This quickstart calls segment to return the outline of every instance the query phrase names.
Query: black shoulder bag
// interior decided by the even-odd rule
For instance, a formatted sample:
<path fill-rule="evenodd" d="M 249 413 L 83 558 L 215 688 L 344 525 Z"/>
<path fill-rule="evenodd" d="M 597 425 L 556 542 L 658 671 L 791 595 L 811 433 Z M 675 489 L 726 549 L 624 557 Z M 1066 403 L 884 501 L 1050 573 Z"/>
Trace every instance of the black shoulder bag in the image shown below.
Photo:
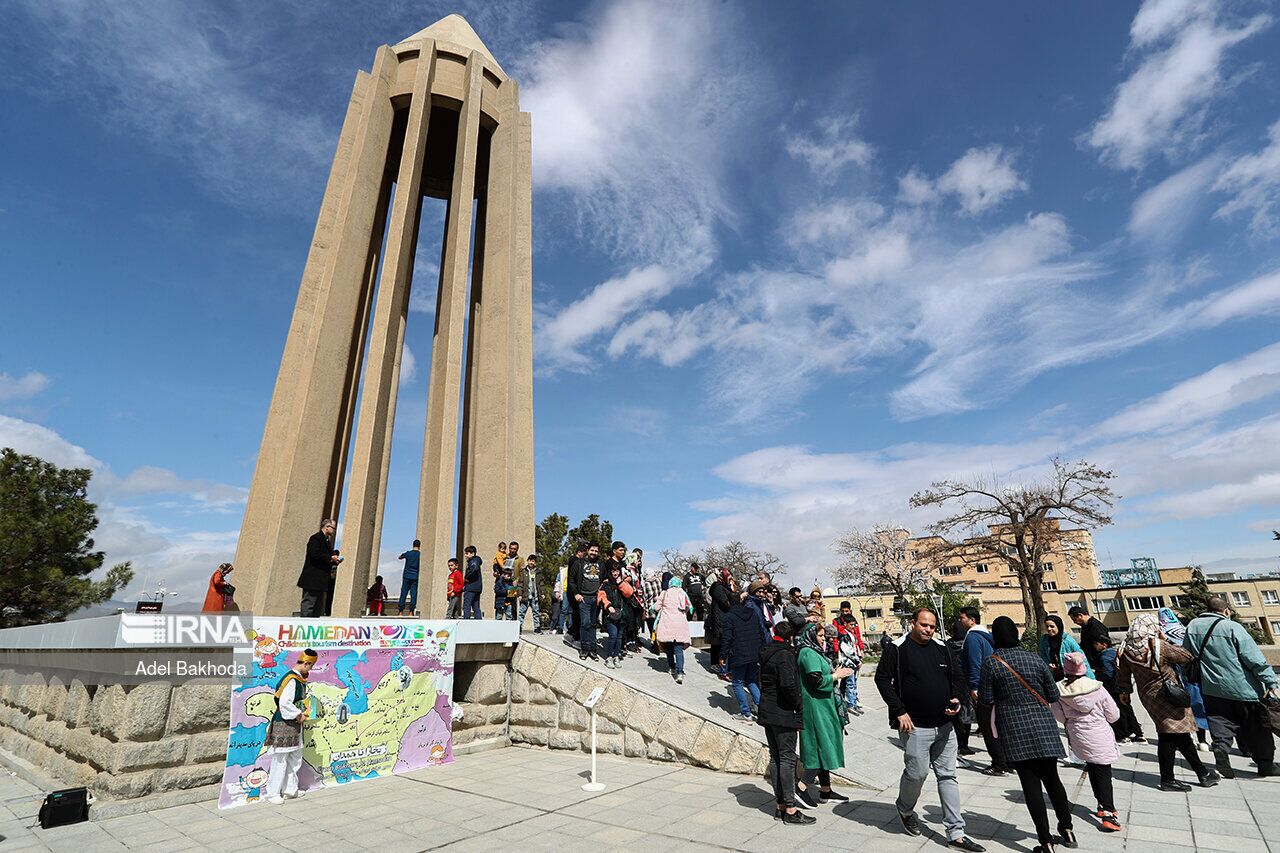
<path fill-rule="evenodd" d="M 1182 666 L 1182 677 L 1184 682 L 1197 685 L 1201 684 L 1202 674 L 1201 656 L 1214 630 L 1226 619 L 1220 616 L 1209 628 L 1203 639 L 1199 650 L 1195 652 L 1193 660 Z"/>

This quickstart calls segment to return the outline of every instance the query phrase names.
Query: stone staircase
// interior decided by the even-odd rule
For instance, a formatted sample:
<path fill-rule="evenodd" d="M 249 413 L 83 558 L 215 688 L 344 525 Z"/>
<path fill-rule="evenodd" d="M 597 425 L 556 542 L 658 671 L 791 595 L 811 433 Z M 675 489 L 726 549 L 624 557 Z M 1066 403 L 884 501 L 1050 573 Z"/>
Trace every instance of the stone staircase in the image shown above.
<path fill-rule="evenodd" d="M 512 659 L 509 687 L 503 698 L 498 684 L 470 684 L 463 695 L 464 718 L 455 728 L 455 742 L 474 726 L 491 729 L 486 733 L 476 730 L 475 737 L 493 736 L 502 698 L 506 699 L 507 735 L 511 742 L 552 748 L 590 751 L 590 713 L 583 704 L 593 689 L 605 689 L 597 705 L 597 749 L 602 753 L 681 763 L 732 773 L 764 775 L 770 763 L 761 726 L 731 720 L 730 713 L 736 709 L 723 684 L 696 664 L 692 649 L 688 652 L 686 684 L 676 685 L 665 671 L 665 663 L 647 652 L 627 659 L 621 669 L 605 669 L 600 662 L 578 660 L 577 652 L 563 643 L 560 636 L 523 634 Z M 885 785 L 853 771 L 837 773 L 847 784 L 880 790 Z M 893 765 L 900 768 L 900 756 Z"/>

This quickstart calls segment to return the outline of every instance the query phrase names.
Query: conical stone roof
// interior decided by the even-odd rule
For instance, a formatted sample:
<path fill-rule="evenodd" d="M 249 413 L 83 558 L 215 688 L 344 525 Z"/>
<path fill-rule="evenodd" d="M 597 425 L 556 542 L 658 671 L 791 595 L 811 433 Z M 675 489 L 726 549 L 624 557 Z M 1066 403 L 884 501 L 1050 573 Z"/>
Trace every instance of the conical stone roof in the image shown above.
<path fill-rule="evenodd" d="M 428 38 L 443 42 L 448 42 L 478 52 L 501 70 L 501 66 L 470 25 L 460 14 L 454 13 L 445 17 L 403 40 L 401 44 Z"/>

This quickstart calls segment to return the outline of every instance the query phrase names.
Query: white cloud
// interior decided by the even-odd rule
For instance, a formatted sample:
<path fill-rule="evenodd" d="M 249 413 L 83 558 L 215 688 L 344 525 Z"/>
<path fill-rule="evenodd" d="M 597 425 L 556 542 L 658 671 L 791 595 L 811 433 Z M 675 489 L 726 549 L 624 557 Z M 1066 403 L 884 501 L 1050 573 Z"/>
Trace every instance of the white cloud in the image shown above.
<path fill-rule="evenodd" d="M 1259 237 L 1269 237 L 1280 233 L 1280 120 L 1269 127 L 1267 145 L 1256 153 L 1242 156 L 1230 163 L 1219 176 L 1214 186 L 1216 190 L 1234 194 L 1216 212 L 1215 217 L 1226 218 L 1239 213 L 1250 213 L 1250 230 Z"/>
<path fill-rule="evenodd" d="M 539 326 L 536 338 L 540 357 L 553 367 L 585 368 L 591 360 L 579 349 L 595 337 L 615 328 L 630 314 L 653 303 L 669 293 L 677 283 L 677 273 L 659 264 L 632 269 L 624 275 L 607 280 Z"/>
<path fill-rule="evenodd" d="M 104 480 L 104 488 L 111 494 L 119 496 L 158 494 L 176 494 L 186 496 L 209 508 L 230 508 L 243 504 L 247 497 L 247 490 L 239 487 L 197 479 L 186 479 L 169 469 L 152 466 L 143 466 L 132 471 L 118 482 L 108 475 Z"/>
<path fill-rule="evenodd" d="M 409 386 L 416 379 L 417 369 L 416 358 L 407 343 L 403 347 L 399 377 L 399 388 L 403 389 Z"/>
<path fill-rule="evenodd" d="M 1260 276 L 1236 286 L 1224 288 L 1213 293 L 1191 306 L 1195 324 L 1206 327 L 1212 327 L 1228 321 L 1270 315 L 1280 311 L 1280 269 Z"/>
<path fill-rule="evenodd" d="M 899 179 L 899 198 L 908 205 L 921 205 L 931 203 L 946 195 L 955 196 L 965 214 L 975 215 L 989 210 L 1016 193 L 1027 191 L 1027 185 L 1014 168 L 1012 155 L 996 143 L 980 148 L 972 148 L 959 158 L 934 182 L 917 168 L 913 168 Z"/>
<path fill-rule="evenodd" d="M 0 415 L 0 447 L 7 447 L 24 454 L 37 456 L 62 467 L 87 468 L 96 472 L 105 470 L 105 465 L 91 455 L 83 448 L 68 441 L 49 428 L 16 418 Z"/>
<path fill-rule="evenodd" d="M 786 144 L 786 149 L 790 155 L 807 163 L 814 173 L 823 178 L 833 178 L 835 173 L 847 165 L 868 166 L 874 155 L 874 148 L 856 135 L 858 114 L 827 116 L 818 121 L 816 134 L 812 136 L 790 134 Z"/>
<path fill-rule="evenodd" d="M 988 210 L 1013 194 L 1027 190 L 1027 185 L 1018 175 L 1012 164 L 1012 157 L 998 145 L 990 145 L 983 148 L 972 148 L 956 161 L 937 181 L 937 187 L 941 192 L 954 194 L 958 197 L 962 208 L 966 213 L 975 214 Z"/>
<path fill-rule="evenodd" d="M 581 235 L 636 263 L 682 263 L 713 252 L 712 225 L 731 216 L 720 185 L 728 160 L 743 153 L 744 145 L 726 146 L 726 139 L 742 139 L 746 119 L 762 116 L 758 58 L 749 48 L 733 8 L 722 4 L 649 3 L 644 0 L 622 0 L 597 9 L 589 23 L 565 28 L 560 35 L 534 46 L 517 73 L 522 79 L 521 106 L 537 117 L 533 126 L 534 185 L 542 192 L 561 190 L 569 193 Z"/>
<path fill-rule="evenodd" d="M 1112 104 L 1105 115 L 1097 121 L 1083 139 L 1086 145 L 1098 150 L 1104 161 L 1123 169 L 1138 169 L 1155 153 L 1175 154 L 1183 148 L 1194 147 L 1203 122 L 1203 109 L 1229 86 L 1222 73 L 1229 49 L 1265 29 L 1272 22 L 1268 15 L 1258 15 L 1235 26 L 1219 19 L 1219 3 L 1185 0 L 1147 0 L 1135 17 L 1131 30 L 1131 50 L 1138 63 L 1132 74 L 1117 87 Z"/>
<path fill-rule="evenodd" d="M 1280 342 L 1256 351 L 1236 360 L 1218 365 L 1206 372 L 1183 381 L 1161 393 L 1131 405 L 1099 425 L 1098 430 L 1101 435 L 1117 435 L 1170 431 L 1211 418 L 1256 401 L 1280 393 Z"/>
<path fill-rule="evenodd" d="M 709 516 L 701 525 L 704 542 L 743 539 L 782 556 L 792 567 L 792 577 L 824 576 L 835 560 L 827 545 L 847 528 L 895 520 L 919 531 L 938 516 L 935 511 L 909 509 L 909 495 L 939 479 L 995 478 L 1006 483 L 1032 479 L 1044 473 L 1051 456 L 1083 457 L 1115 472 L 1114 489 L 1123 496 L 1116 509 L 1117 525 L 1130 528 L 1171 520 L 1202 519 L 1249 510 L 1267 509 L 1280 502 L 1280 416 L 1271 415 L 1220 429 L 1208 420 L 1247 401 L 1229 392 L 1219 397 L 1210 386 L 1211 377 L 1239 389 L 1249 373 L 1261 376 L 1266 370 L 1256 362 L 1275 358 L 1278 345 L 1234 362 L 1229 362 L 1114 415 L 1099 424 L 1065 432 L 1046 429 L 1013 443 L 907 443 L 854 452 L 823 452 L 797 445 L 766 447 L 731 458 L 714 469 L 726 491 L 692 503 L 690 507 Z M 1178 402 L 1196 411 L 1186 417 L 1174 409 Z M 1277 391 L 1275 376 L 1266 380 Z"/>
<path fill-rule="evenodd" d="M 1128 228 L 1130 235 L 1139 240 L 1152 242 L 1167 246 L 1183 235 L 1207 200 L 1207 190 L 1214 181 L 1222 165 L 1221 157 L 1211 156 L 1179 171 L 1142 193 L 1132 207 Z"/>
<path fill-rule="evenodd" d="M 50 380 L 45 374 L 34 371 L 30 371 L 20 376 L 12 376 L 7 373 L 0 372 L 0 402 L 15 399 L 24 399 L 36 396 L 49 386 Z"/>

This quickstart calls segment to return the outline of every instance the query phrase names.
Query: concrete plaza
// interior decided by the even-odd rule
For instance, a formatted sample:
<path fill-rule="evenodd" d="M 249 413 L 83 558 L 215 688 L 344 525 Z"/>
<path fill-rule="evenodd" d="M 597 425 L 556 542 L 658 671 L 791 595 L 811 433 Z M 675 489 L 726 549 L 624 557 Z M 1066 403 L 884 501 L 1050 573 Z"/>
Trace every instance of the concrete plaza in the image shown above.
<path fill-rule="evenodd" d="M 46 830 L 35 827 L 42 792 L 12 776 L 0 778 L 0 850 L 8 851 L 213 850 L 277 849 L 286 850 L 344 849 L 389 851 L 522 849 L 563 850 L 585 841 L 594 850 L 741 850 L 765 853 L 804 849 L 900 851 L 945 850 L 936 793 L 928 784 L 919 808 L 927 830 L 920 839 L 904 835 L 897 822 L 893 786 L 881 791 L 843 787 L 851 802 L 815 811 L 819 823 L 809 827 L 786 826 L 772 820 L 772 795 L 765 780 L 676 765 L 610 757 L 600 759 L 600 776 L 608 790 L 594 795 L 581 791 L 589 759 L 582 753 L 513 747 L 461 756 L 452 765 L 320 791 L 277 807 L 263 803 L 223 812 L 211 801 Z M 1125 824 L 1123 833 L 1109 835 L 1097 832 L 1088 785 L 1080 770 L 1064 768 L 1063 775 L 1076 806 L 1076 826 L 1082 850 L 1177 852 L 1194 849 L 1249 853 L 1280 850 L 1280 779 L 1255 779 L 1246 760 L 1237 758 L 1241 778 L 1183 794 L 1157 791 L 1154 745 L 1126 745 L 1115 771 L 1117 804 Z M 1035 843 L 1014 777 L 990 778 L 968 768 L 960 774 L 968 832 L 993 851 L 1030 851 Z"/>

